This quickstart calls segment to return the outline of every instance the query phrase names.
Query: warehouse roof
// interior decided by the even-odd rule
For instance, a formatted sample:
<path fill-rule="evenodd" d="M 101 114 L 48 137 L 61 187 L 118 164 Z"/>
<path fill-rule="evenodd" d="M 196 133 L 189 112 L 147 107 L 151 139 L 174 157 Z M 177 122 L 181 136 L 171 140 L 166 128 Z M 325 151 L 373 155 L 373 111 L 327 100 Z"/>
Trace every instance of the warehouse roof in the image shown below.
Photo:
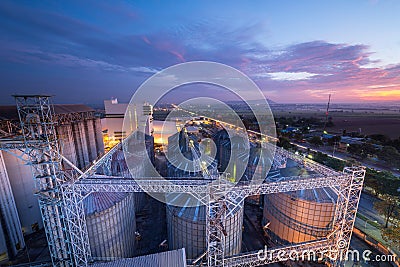
<path fill-rule="evenodd" d="M 88 106 L 81 104 L 56 104 L 52 106 L 54 106 L 54 110 L 55 114 L 62 114 L 75 113 L 86 112 L 90 112 L 94 111 L 94 109 Z M 18 115 L 17 111 L 16 106 L 12 105 L 8 105 L 4 106 L 0 106 L 0 120 L 18 120 Z"/>
<path fill-rule="evenodd" d="M 173 267 L 186 267 L 186 258 L 185 249 L 183 248 L 181 249 L 153 254 L 132 258 L 126 259 L 122 259 L 110 262 L 102 263 L 95 263 L 90 266 L 97 267 L 166 267 L 164 266 Z"/>

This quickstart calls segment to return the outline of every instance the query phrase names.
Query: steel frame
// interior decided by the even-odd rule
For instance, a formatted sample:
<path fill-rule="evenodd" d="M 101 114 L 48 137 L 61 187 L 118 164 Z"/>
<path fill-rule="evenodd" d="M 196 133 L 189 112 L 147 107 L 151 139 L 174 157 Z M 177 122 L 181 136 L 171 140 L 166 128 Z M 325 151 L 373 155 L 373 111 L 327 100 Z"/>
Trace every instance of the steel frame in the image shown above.
<path fill-rule="evenodd" d="M 95 113 L 95 111 L 80 111 L 78 112 L 71 112 L 59 114 L 55 114 L 53 115 L 54 119 L 57 123 L 58 124 L 69 124 L 75 122 L 91 119 L 95 119 L 96 118 Z"/>
<path fill-rule="evenodd" d="M 201 199 L 207 206 L 206 222 L 207 244 L 207 266 L 257 266 L 279 261 L 278 257 L 274 254 L 278 249 L 271 250 L 272 259 L 259 260 L 257 252 L 225 258 L 224 251 L 224 219 L 226 215 L 226 204 L 241 205 L 245 197 L 253 195 L 288 192 L 306 189 L 331 187 L 338 195 L 332 232 L 325 239 L 282 247 L 278 250 L 303 252 L 307 250 L 324 251 L 329 250 L 332 255 L 344 254 L 348 249 L 365 173 L 364 167 L 347 167 L 340 173 L 307 159 L 271 145 L 280 159 L 288 157 L 318 174 L 304 177 L 287 177 L 275 182 L 266 182 L 260 185 L 254 185 L 250 183 L 241 183 L 232 188 L 222 184 L 216 184 L 209 180 L 160 180 L 155 179 L 137 180 L 120 177 L 110 176 L 110 164 L 112 156 L 123 144 L 121 143 L 108 152 L 91 167 L 75 179 L 67 179 L 61 169 L 61 159 L 55 133 L 53 113 L 48 96 L 37 95 L 33 96 L 15 96 L 24 140 L 8 140 L 0 143 L 0 149 L 28 149 L 31 166 L 38 191 L 38 197 L 52 260 L 54 266 L 86 266 L 90 263 L 91 255 L 82 201 L 91 192 L 132 192 L 189 193 Z M 97 175 L 96 170 L 104 167 L 103 175 Z M 341 262 L 339 258 L 331 264 L 339 266 Z"/>
<path fill-rule="evenodd" d="M 59 188 L 64 182 L 64 176 L 60 168 L 61 161 L 54 124 L 53 113 L 53 108 L 50 103 L 49 96 L 42 96 L 38 95 L 34 96 L 17 95 L 15 96 L 20 124 L 22 131 L 24 144 L 29 150 L 28 154 L 37 192 L 38 199 L 53 265 L 56 266 L 68 266 L 73 265 L 70 248 L 70 236 L 65 229 L 68 224 L 64 215 L 63 195 Z"/>

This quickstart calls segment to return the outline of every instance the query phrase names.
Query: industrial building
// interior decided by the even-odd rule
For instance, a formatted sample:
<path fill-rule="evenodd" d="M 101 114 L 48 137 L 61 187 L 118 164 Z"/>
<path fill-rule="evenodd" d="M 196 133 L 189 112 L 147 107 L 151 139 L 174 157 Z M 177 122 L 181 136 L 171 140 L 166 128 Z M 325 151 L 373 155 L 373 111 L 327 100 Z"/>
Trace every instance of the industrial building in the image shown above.
<path fill-rule="evenodd" d="M 4 258 L 8 255 L 15 256 L 19 250 L 24 248 L 23 236 L 37 231 L 43 228 L 42 216 L 39 207 L 34 180 L 32 178 L 32 170 L 28 163 L 28 156 L 18 149 L 6 151 L 0 151 L 1 162 L 0 167 L 0 179 L 1 189 L 4 193 L 1 200 L 2 211 L 5 219 L 1 222 L 2 228 L 0 232 L 0 254 Z M 54 105 L 54 119 L 57 123 L 55 128 L 59 142 L 60 152 L 67 160 L 80 169 L 84 169 L 105 152 L 102 137 L 100 119 L 95 116 L 93 109 L 84 105 Z M 18 125 L 18 116 L 16 106 L 0 106 L 2 124 Z M 66 172 L 73 169 L 66 161 L 62 161 L 63 167 Z"/>
<path fill-rule="evenodd" d="M 154 131 L 153 126 L 153 107 L 148 103 L 144 103 L 140 106 L 131 108 L 128 109 L 129 104 L 125 103 L 119 103 L 117 98 L 113 98 L 110 100 L 105 100 L 104 105 L 105 111 L 104 118 L 101 119 L 102 131 L 104 135 L 104 141 L 106 148 L 111 148 L 139 127 L 138 123 L 138 119 L 139 115 L 143 115 L 147 116 L 146 124 L 144 133 L 149 136 L 152 136 Z M 129 119 L 130 125 L 123 125 L 125 114 Z M 138 114 L 139 111 L 143 114 Z"/>
<path fill-rule="evenodd" d="M 62 112 L 53 111 L 48 101 L 49 96 L 36 95 L 32 96 L 16 96 L 18 114 L 24 131 L 13 130 L 10 118 L 2 117 L 0 177 L 1 187 L 0 206 L 1 216 L 0 247 L 10 259 L 24 246 L 22 228 L 27 227 L 31 232 L 42 227 L 40 222 L 33 224 L 34 214 L 22 223 L 17 199 L 13 193 L 12 176 L 20 175 L 24 189 L 16 189 L 28 196 L 27 190 L 42 189 L 36 192 L 50 251 L 52 263 L 58 266 L 86 266 L 95 261 L 95 266 L 126 266 L 130 264 L 156 266 L 160 259 L 171 262 L 171 266 L 186 266 L 186 260 L 194 264 L 213 266 L 258 266 L 280 261 L 276 258 L 259 259 L 257 253 L 242 251 L 242 236 L 245 199 L 250 196 L 264 195 L 262 225 L 270 240 L 288 252 L 294 249 L 300 254 L 310 248 L 324 250 L 338 246 L 338 240 L 345 240 L 347 247 L 337 248 L 344 251 L 348 248 L 365 172 L 361 167 L 346 168 L 342 174 L 303 157 L 275 147 L 263 141 L 259 134 L 251 134 L 248 147 L 240 132 L 228 140 L 216 121 L 195 123 L 189 121 L 178 133 L 170 136 L 166 155 L 168 162 L 166 166 L 169 177 L 164 180 L 146 175 L 146 167 L 141 164 L 142 158 L 149 157 L 154 164 L 152 131 L 149 127 L 152 107 L 145 103 L 141 110 L 147 118 L 145 132 L 126 133 L 126 138 L 102 156 L 100 128 L 88 109 L 68 112 L 66 107 L 61 108 Z M 140 201 L 136 197 L 147 192 L 164 195 L 167 201 L 165 208 L 166 214 L 167 240 L 160 243 L 160 251 L 166 243 L 169 250 L 176 250 L 142 258 L 124 259 L 135 255 L 136 215 Z M 21 161 L 21 166 L 10 168 L 5 151 Z M 225 183 L 213 183 L 222 177 L 238 184 L 226 191 Z M 25 178 L 27 173 L 22 171 L 27 162 L 33 167 L 35 186 L 31 175 Z M 262 178 L 261 184 L 252 184 L 251 177 L 253 173 Z M 229 166 L 227 154 L 239 165 Z M 75 178 L 59 174 L 76 171 Z M 22 151 L 29 151 L 34 154 L 28 159 Z M 145 143 L 147 148 L 137 149 L 138 143 Z M 22 204 L 33 210 L 26 198 Z M 276 149 L 275 158 L 271 158 L 271 151 Z M 145 178 L 139 182 L 131 178 Z M 56 157 L 59 148 L 62 157 Z M 221 177 L 221 172 L 227 170 L 227 174 Z M 203 197 L 208 196 L 206 205 Z"/>
<path fill-rule="evenodd" d="M 102 130 L 105 136 L 105 143 L 110 143 L 111 147 L 121 140 L 126 137 L 126 133 L 124 133 L 122 129 L 123 127 L 123 119 L 128 106 L 128 103 L 119 103 L 117 98 L 114 98 L 110 100 L 104 100 L 105 117 L 101 119 Z"/>

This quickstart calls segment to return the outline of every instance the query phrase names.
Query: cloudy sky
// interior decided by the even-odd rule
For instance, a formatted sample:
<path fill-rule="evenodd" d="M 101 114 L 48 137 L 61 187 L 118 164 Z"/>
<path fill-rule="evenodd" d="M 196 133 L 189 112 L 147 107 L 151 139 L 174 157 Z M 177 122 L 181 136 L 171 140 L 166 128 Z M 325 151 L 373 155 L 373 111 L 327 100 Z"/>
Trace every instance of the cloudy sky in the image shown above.
<path fill-rule="evenodd" d="M 11 93 L 48 93 L 56 95 L 55 102 L 66 103 L 100 103 L 105 99 L 116 97 L 127 102 L 137 87 L 154 73 L 174 64 L 197 60 L 213 61 L 227 64 L 242 71 L 255 81 L 267 97 L 277 102 L 326 102 L 328 93 L 332 93 L 334 102 L 354 102 L 400 100 L 400 1 L 250 1 L 135 1 L 129 2 L 97 1 L 4 1 L 0 2 L 0 104 L 12 103 Z"/>

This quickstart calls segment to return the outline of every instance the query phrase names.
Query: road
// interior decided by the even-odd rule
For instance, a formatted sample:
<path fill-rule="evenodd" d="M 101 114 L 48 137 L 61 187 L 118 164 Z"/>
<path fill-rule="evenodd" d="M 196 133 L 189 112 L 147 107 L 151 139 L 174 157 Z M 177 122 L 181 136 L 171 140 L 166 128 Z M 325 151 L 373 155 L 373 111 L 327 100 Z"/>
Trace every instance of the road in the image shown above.
<path fill-rule="evenodd" d="M 383 225 L 385 224 L 385 220 L 380 214 L 379 216 L 378 212 L 373 208 L 374 202 L 378 201 L 378 199 L 366 193 L 362 193 L 359 204 L 358 213 L 359 213 L 367 218 L 368 220 L 372 221 L 376 221 L 380 224 Z"/>
<path fill-rule="evenodd" d="M 329 147 L 319 147 L 317 148 L 305 143 L 300 144 L 296 142 L 291 142 L 291 144 L 296 146 L 305 150 L 310 149 L 310 151 L 319 152 L 324 153 L 333 158 L 341 160 L 346 161 L 353 159 L 348 154 L 335 151 L 335 153 L 333 153 L 332 149 Z M 396 171 L 393 170 L 387 167 L 379 166 L 381 165 L 371 163 L 364 160 L 365 161 L 359 161 L 366 167 L 380 171 L 389 171 L 395 176 L 400 178 L 400 172 Z"/>
<path fill-rule="evenodd" d="M 358 260 L 356 256 L 354 257 L 356 258 L 347 260 L 345 263 L 345 267 L 362 266 L 373 266 L 386 267 L 392 266 L 389 262 L 385 261 L 381 261 L 379 262 L 375 260 L 380 258 L 376 255 L 381 255 L 383 254 L 376 250 L 372 247 L 367 244 L 361 239 L 353 235 L 350 245 L 350 250 L 357 250 L 359 254 Z M 366 257 L 362 257 L 363 253 L 365 253 Z M 371 251 L 372 253 L 371 252 L 370 256 L 367 250 Z M 351 258 L 351 254 L 349 254 L 349 258 Z"/>

